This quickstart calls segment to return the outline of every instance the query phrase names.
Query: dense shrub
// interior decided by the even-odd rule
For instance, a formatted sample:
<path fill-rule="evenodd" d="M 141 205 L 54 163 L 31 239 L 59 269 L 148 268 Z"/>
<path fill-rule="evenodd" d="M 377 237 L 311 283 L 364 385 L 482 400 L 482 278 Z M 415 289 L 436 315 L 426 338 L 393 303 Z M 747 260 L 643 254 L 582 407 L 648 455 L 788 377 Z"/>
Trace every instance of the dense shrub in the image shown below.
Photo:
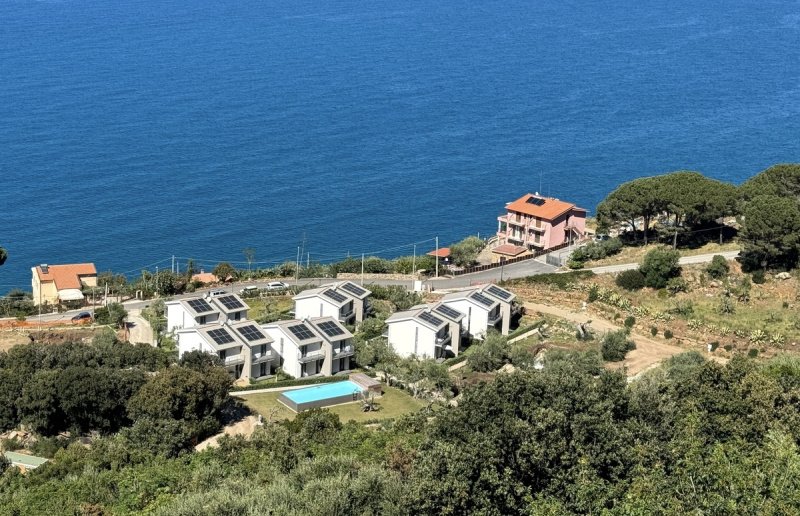
<path fill-rule="evenodd" d="M 494 332 L 490 332 L 482 343 L 476 344 L 470 347 L 469 351 L 468 364 L 473 371 L 484 372 L 489 372 L 497 369 L 502 366 L 508 355 L 508 348 L 506 338 L 501 335 Z"/>
<path fill-rule="evenodd" d="M 619 253 L 623 247 L 622 241 L 618 238 L 612 238 L 607 240 L 598 242 L 591 242 L 583 246 L 576 249 L 571 256 L 571 260 L 575 262 L 584 262 L 592 260 L 599 260 Z"/>
<path fill-rule="evenodd" d="M 754 348 L 750 349 L 749 349 L 747 354 L 749 358 L 754 358 L 758 356 L 759 352 L 759 350 Z"/>
<path fill-rule="evenodd" d="M 638 270 L 627 270 L 618 274 L 615 280 L 616 285 L 628 291 L 634 291 L 642 289 L 645 285 L 645 276 Z"/>
<path fill-rule="evenodd" d="M 624 326 L 630 330 L 631 329 L 632 329 L 635 324 L 636 320 L 634 316 L 627 316 L 624 321 Z"/>
<path fill-rule="evenodd" d="M 650 332 L 653 337 L 657 336 L 658 332 L 658 328 L 655 326 L 651 326 L 650 331 Z"/>
<path fill-rule="evenodd" d="M 673 333 L 670 329 L 666 329 L 663 333 L 665 339 L 669 339 L 673 338 Z"/>
<path fill-rule="evenodd" d="M 604 360 L 612 362 L 622 361 L 628 352 L 636 348 L 635 343 L 628 337 L 628 333 L 624 330 L 620 330 L 615 332 L 607 333 L 603 338 L 601 346 L 601 353 Z"/>
<path fill-rule="evenodd" d="M 714 255 L 712 260 L 706 268 L 706 272 L 707 272 L 709 276 L 715 279 L 721 279 L 727 276 L 730 269 L 729 265 L 724 257 L 720 255 Z"/>
<path fill-rule="evenodd" d="M 680 277 L 676 277 L 669 280 L 666 285 L 666 290 L 673 296 L 681 292 L 688 292 L 689 286 L 687 281 Z"/>
<path fill-rule="evenodd" d="M 752 274 L 752 282 L 756 284 L 763 284 L 766 282 L 766 278 L 765 271 L 762 269 L 756 269 Z"/>
<path fill-rule="evenodd" d="M 647 253 L 639 269 L 645 278 L 645 285 L 649 287 L 658 289 L 665 288 L 669 279 L 676 277 L 680 274 L 679 260 L 680 256 L 679 251 L 666 247 L 657 247 Z"/>

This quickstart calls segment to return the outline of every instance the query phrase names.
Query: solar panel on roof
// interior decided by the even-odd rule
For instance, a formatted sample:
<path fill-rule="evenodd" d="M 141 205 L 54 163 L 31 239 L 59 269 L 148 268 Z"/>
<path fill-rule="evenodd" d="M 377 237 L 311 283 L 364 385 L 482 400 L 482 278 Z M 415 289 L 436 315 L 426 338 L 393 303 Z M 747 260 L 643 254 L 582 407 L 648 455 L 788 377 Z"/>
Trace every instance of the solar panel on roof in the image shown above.
<path fill-rule="evenodd" d="M 220 345 L 229 343 L 234 342 L 234 338 L 223 328 L 219 328 L 208 331 L 208 335 L 214 340 L 214 342 Z"/>
<path fill-rule="evenodd" d="M 440 313 L 447 317 L 453 319 L 457 319 L 463 315 L 458 311 L 446 305 L 440 305 L 435 308 L 435 311 Z"/>
<path fill-rule="evenodd" d="M 223 306 L 229 310 L 234 310 L 244 308 L 244 305 L 235 296 L 231 295 L 226 295 L 228 296 L 224 296 L 216 298 L 218 302 L 220 302 Z"/>
<path fill-rule="evenodd" d="M 303 324 L 297 324 L 299 325 L 290 326 L 288 329 L 300 340 L 306 340 L 314 337 L 314 335 L 308 327 Z"/>
<path fill-rule="evenodd" d="M 437 327 L 441 325 L 444 322 L 440 319 L 427 312 L 422 312 L 418 317 L 422 320 L 427 322 Z"/>
<path fill-rule="evenodd" d="M 512 297 L 512 294 L 494 285 L 492 285 L 485 290 L 498 298 L 505 300 L 507 300 Z"/>
<path fill-rule="evenodd" d="M 541 206 L 545 203 L 545 199 L 536 197 L 529 197 L 526 202 L 537 206 Z"/>
<path fill-rule="evenodd" d="M 260 331 L 258 327 L 254 325 L 250 325 L 238 328 L 237 327 L 238 332 L 248 341 L 251 342 L 257 340 L 261 340 L 266 338 L 264 334 Z"/>
<path fill-rule="evenodd" d="M 187 301 L 187 303 L 190 307 L 193 310 L 197 313 L 204 313 L 213 311 L 213 309 L 208 302 L 203 299 L 192 299 Z"/>
<path fill-rule="evenodd" d="M 344 283 L 339 287 L 358 297 L 363 295 L 368 291 L 354 284 L 350 283 Z"/>
<path fill-rule="evenodd" d="M 495 303 L 493 301 L 485 296 L 477 292 L 475 292 L 470 296 L 471 298 L 488 307 Z"/>
<path fill-rule="evenodd" d="M 337 324 L 331 321 L 324 321 L 317 325 L 327 336 L 332 337 L 345 334 L 341 327 Z"/>
<path fill-rule="evenodd" d="M 346 301 L 347 298 L 343 295 L 331 289 L 328 289 L 323 292 L 323 296 L 324 295 L 335 301 L 340 303 Z"/>

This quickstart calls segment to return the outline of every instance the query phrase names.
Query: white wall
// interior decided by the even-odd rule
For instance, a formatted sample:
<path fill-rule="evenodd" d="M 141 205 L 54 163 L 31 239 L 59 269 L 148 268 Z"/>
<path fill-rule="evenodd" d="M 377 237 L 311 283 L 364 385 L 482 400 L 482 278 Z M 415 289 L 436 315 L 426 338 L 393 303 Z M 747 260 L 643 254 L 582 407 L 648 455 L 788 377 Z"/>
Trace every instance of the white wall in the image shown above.
<path fill-rule="evenodd" d="M 335 305 L 325 300 L 320 296 L 316 296 L 295 301 L 295 317 L 298 319 L 321 317 L 331 317 L 338 320 L 339 316 L 339 308 Z"/>
<path fill-rule="evenodd" d="M 195 318 L 193 313 L 190 313 L 180 302 L 170 302 L 165 304 L 167 312 L 167 331 L 170 332 L 178 329 L 195 327 L 199 325 Z M 218 313 L 213 313 L 206 316 L 206 324 L 218 321 L 219 317 Z"/>
<path fill-rule="evenodd" d="M 198 333 L 193 331 L 188 331 L 186 332 L 180 332 L 176 333 L 179 353 L 179 358 L 188 352 L 198 350 L 216 355 L 218 354 L 212 347 L 208 345 Z"/>
<path fill-rule="evenodd" d="M 488 324 L 488 311 L 478 307 L 469 301 L 465 300 L 454 300 L 450 301 L 445 301 L 444 304 L 453 308 L 465 314 L 465 318 L 462 321 L 462 325 L 473 338 L 482 337 L 486 335 Z"/>
<path fill-rule="evenodd" d="M 436 333 L 432 330 L 413 320 L 406 321 L 390 322 L 388 325 L 388 342 L 395 352 L 402 357 L 408 357 L 415 354 L 420 357 L 434 358 L 435 353 Z M 415 351 L 415 339 L 416 341 L 416 354 Z"/>
<path fill-rule="evenodd" d="M 281 366 L 284 372 L 296 378 L 300 377 L 301 370 L 298 358 L 299 349 L 291 339 L 283 333 L 281 329 L 277 327 L 261 326 L 262 330 L 274 340 L 271 346 L 273 350 L 282 360 Z"/>

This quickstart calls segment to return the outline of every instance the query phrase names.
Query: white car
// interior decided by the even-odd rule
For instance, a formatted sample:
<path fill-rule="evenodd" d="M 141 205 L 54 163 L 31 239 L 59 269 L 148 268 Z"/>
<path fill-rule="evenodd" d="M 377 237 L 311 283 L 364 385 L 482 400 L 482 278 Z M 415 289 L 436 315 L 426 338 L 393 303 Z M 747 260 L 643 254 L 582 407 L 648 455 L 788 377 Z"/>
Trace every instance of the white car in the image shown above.
<path fill-rule="evenodd" d="M 245 296 L 253 296 L 258 294 L 259 290 L 260 289 L 256 286 L 244 286 L 239 292 L 240 295 Z"/>
<path fill-rule="evenodd" d="M 283 282 L 277 281 L 273 282 L 271 282 L 267 284 L 266 289 L 268 291 L 278 291 L 285 290 L 289 288 L 289 285 Z"/>

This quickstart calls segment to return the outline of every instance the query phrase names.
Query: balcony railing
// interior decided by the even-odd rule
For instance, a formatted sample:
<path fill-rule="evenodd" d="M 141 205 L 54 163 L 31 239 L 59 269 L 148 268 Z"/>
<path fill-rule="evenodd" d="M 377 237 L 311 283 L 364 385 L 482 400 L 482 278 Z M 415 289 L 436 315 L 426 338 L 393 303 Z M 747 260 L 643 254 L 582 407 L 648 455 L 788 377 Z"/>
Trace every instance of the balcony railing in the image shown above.
<path fill-rule="evenodd" d="M 227 366 L 237 365 L 245 362 L 245 357 L 241 354 L 236 354 L 238 355 L 227 356 L 223 359 L 224 365 Z"/>
<path fill-rule="evenodd" d="M 333 358 L 339 358 L 352 355 L 354 354 L 354 346 L 345 346 L 338 349 L 334 349 L 333 354 Z"/>
<path fill-rule="evenodd" d="M 306 353 L 302 353 L 298 354 L 298 359 L 300 363 L 305 363 L 317 360 L 321 358 L 324 358 L 325 354 L 323 350 L 311 352 Z"/>
<path fill-rule="evenodd" d="M 498 311 L 497 313 L 493 314 L 489 314 L 488 318 L 488 322 L 491 326 L 492 325 L 496 323 L 500 320 L 502 316 L 500 312 Z"/>
<path fill-rule="evenodd" d="M 341 321 L 346 321 L 352 317 L 353 317 L 355 313 L 354 309 L 349 309 L 351 310 L 340 312 L 339 319 Z"/>
<path fill-rule="evenodd" d="M 253 359 L 253 363 L 259 363 L 265 361 L 270 360 L 276 357 L 276 353 L 272 350 L 267 351 L 261 354 L 261 352 L 253 353 L 252 357 Z"/>
<path fill-rule="evenodd" d="M 436 346 L 442 346 L 448 344 L 451 340 L 451 336 L 449 333 L 443 337 L 437 337 L 436 340 Z"/>

